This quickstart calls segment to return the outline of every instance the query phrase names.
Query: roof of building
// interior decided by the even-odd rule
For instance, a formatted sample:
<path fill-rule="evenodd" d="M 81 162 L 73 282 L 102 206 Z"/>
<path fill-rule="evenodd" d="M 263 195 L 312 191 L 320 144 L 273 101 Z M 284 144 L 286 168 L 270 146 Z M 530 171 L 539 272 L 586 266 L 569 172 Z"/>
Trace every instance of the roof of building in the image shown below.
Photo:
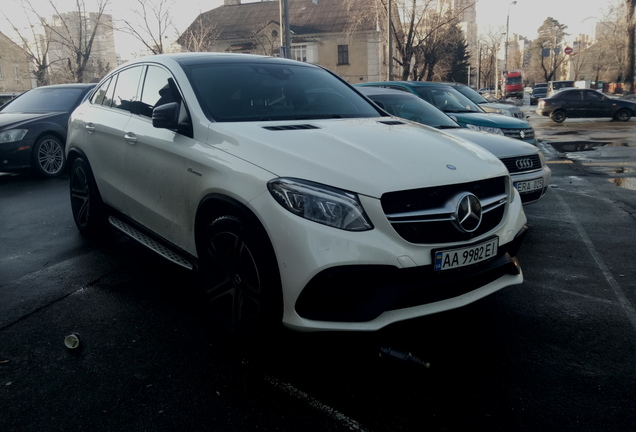
<path fill-rule="evenodd" d="M 343 33 L 355 28 L 357 30 L 372 30 L 376 28 L 375 18 L 369 18 L 368 9 L 368 0 L 288 0 L 288 8 L 290 31 L 295 35 L 322 33 Z M 240 39 L 248 39 L 271 23 L 279 24 L 281 15 L 278 0 L 259 2 L 234 5 L 224 5 L 201 14 L 191 25 L 187 31 L 194 31 L 202 25 L 196 22 L 201 18 L 204 27 L 218 29 L 214 38 L 223 40 Z"/>

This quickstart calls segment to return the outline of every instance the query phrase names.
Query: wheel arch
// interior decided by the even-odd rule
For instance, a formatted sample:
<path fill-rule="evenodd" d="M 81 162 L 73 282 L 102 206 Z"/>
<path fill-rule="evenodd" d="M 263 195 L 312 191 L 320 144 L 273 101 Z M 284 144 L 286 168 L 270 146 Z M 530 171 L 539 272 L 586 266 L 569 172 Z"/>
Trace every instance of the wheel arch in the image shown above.
<path fill-rule="evenodd" d="M 258 217 L 245 205 L 234 198 L 221 194 L 210 194 L 202 199 L 197 209 L 195 218 L 194 233 L 198 249 L 198 242 L 208 222 L 224 215 L 231 215 L 237 217 L 246 221 L 246 223 L 267 241 L 267 247 L 274 253 L 273 245 L 265 228 Z"/>

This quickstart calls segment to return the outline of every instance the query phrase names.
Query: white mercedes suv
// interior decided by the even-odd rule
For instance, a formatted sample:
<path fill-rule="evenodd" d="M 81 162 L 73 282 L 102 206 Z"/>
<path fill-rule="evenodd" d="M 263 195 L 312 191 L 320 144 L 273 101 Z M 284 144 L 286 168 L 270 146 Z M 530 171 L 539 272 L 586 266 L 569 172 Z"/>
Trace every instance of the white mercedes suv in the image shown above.
<path fill-rule="evenodd" d="M 391 117 L 335 74 L 314 65 L 278 58 L 241 54 L 187 53 L 143 58 L 118 67 L 100 82 L 88 100 L 75 110 L 69 122 L 67 151 L 72 212 L 81 234 L 100 235 L 112 226 L 177 264 L 200 272 L 210 312 L 227 330 L 247 333 L 280 323 L 297 330 L 377 330 L 389 324 L 466 305 L 507 286 L 522 283 L 524 277 L 515 257 L 527 229 L 521 200 L 502 161 L 480 147 L 414 122 Z"/>

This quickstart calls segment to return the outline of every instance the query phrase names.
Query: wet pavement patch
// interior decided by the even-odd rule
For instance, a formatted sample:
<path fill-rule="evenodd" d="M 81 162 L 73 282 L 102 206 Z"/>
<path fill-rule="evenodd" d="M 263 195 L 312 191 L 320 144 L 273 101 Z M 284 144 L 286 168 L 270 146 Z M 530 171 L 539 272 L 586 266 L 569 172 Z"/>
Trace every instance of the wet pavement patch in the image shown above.
<path fill-rule="evenodd" d="M 611 146 L 616 146 L 616 144 L 609 141 L 594 141 L 582 140 L 580 141 L 546 141 L 546 143 L 552 146 L 556 150 L 561 153 L 573 152 L 590 151 L 594 150 L 600 147 Z"/>
<path fill-rule="evenodd" d="M 620 177 L 618 178 L 614 178 L 610 179 L 610 181 L 620 187 L 631 190 L 636 190 L 636 178 L 634 177 Z"/>

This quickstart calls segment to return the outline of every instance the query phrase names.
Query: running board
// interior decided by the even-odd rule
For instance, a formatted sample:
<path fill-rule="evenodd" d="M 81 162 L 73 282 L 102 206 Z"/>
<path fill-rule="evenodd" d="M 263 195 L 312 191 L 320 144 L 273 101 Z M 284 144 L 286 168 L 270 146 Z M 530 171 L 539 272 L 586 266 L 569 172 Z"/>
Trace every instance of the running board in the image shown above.
<path fill-rule="evenodd" d="M 163 245 L 145 234 L 122 221 L 110 215 L 109 220 L 110 224 L 132 239 L 147 247 L 156 253 L 173 263 L 192 271 L 194 267 L 192 263 L 171 249 Z"/>

